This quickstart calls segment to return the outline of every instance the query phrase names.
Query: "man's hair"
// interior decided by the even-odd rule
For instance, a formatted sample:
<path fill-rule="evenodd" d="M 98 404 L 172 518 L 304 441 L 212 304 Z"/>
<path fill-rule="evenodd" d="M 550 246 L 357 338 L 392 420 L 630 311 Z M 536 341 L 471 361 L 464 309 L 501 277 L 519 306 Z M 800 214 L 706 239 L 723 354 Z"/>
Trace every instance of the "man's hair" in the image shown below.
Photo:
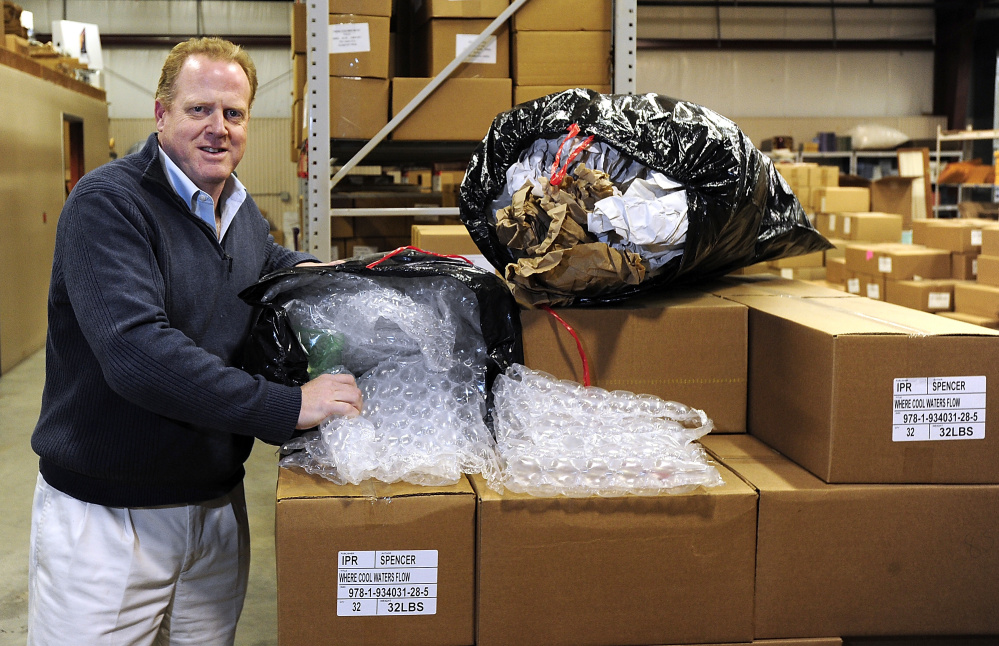
<path fill-rule="evenodd" d="M 228 41 L 215 37 L 204 37 L 202 38 L 193 38 L 178 44 L 172 49 L 163 65 L 155 96 L 164 106 L 170 106 L 174 100 L 177 79 L 187 58 L 194 55 L 200 55 L 214 61 L 237 63 L 244 70 L 250 85 L 249 107 L 252 105 L 257 87 L 256 69 L 253 61 L 243 48 Z"/>

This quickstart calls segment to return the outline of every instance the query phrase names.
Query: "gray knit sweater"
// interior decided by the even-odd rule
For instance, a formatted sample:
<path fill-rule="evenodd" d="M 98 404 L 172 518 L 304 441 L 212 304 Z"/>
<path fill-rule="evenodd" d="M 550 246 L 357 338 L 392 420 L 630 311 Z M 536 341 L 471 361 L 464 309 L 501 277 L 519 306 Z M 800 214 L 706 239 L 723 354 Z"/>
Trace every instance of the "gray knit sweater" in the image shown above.
<path fill-rule="evenodd" d="M 88 172 L 74 188 L 59 218 L 49 297 L 46 375 L 41 414 L 30 443 L 40 458 L 40 472 L 52 486 L 81 500 L 109 506 L 144 506 L 203 501 L 225 494 L 241 480 L 254 437 L 279 444 L 292 436 L 301 405 L 301 389 L 272 383 L 238 369 L 239 352 L 250 328 L 252 309 L 238 298 L 238 292 L 269 272 L 314 258 L 284 249 L 272 241 L 267 223 L 249 196 L 236 215 L 220 245 L 211 226 L 193 215 L 169 184 L 159 158 L 155 133 L 141 151 Z"/>

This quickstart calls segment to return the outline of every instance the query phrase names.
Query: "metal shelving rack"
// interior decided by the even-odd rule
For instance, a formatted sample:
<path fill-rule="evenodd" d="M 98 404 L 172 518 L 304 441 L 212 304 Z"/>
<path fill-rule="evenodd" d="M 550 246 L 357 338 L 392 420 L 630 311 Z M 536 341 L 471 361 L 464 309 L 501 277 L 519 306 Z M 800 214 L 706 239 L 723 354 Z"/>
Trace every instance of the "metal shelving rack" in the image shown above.
<path fill-rule="evenodd" d="M 307 0 L 307 26 L 308 72 L 307 76 L 308 126 L 307 152 L 308 156 L 307 200 L 304 249 L 324 261 L 331 260 L 331 217 L 342 216 L 439 215 L 458 215 L 458 209 L 453 207 L 392 209 L 330 209 L 330 191 L 433 91 L 483 42 L 529 0 L 514 0 L 497 18 L 371 139 L 360 147 L 346 163 L 331 177 L 331 144 L 328 118 L 329 92 L 328 0 Z M 614 93 L 629 94 L 635 93 L 637 0 L 613 0 L 612 46 L 613 50 L 613 68 L 612 85 Z"/>
<path fill-rule="evenodd" d="M 936 139 L 936 151 L 938 160 L 941 152 L 941 143 L 945 141 L 955 141 L 968 142 L 976 140 L 993 140 L 993 151 L 999 151 L 999 129 L 983 130 L 955 130 L 945 131 L 938 125 Z M 939 210 L 945 210 L 940 203 L 940 185 L 937 179 L 939 175 L 939 170 L 931 177 L 934 187 L 934 214 Z M 994 184 L 992 200 L 996 201 L 999 196 L 999 185 Z M 999 94 L 999 80 L 997 80 L 997 94 Z M 981 184 L 974 187 L 983 188 Z"/>

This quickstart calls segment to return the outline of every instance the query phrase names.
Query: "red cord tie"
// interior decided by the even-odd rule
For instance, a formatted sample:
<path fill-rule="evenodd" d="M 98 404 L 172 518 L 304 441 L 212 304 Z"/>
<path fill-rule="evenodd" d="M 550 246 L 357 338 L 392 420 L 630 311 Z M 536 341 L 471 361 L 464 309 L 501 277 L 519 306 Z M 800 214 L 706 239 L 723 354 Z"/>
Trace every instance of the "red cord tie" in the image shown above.
<path fill-rule="evenodd" d="M 367 265 L 366 268 L 371 269 L 388 259 L 404 251 L 409 250 L 417 251 L 428 255 L 441 258 L 458 259 L 462 260 L 470 265 L 475 265 L 472 261 L 460 255 L 440 254 L 428 251 L 412 246 L 403 246 L 387 253 L 381 258 Z"/>
<path fill-rule="evenodd" d="M 568 128 L 568 134 L 559 147 L 552 168 L 552 173 L 550 179 L 550 185 L 560 186 L 568 171 L 569 166 L 576 157 L 592 143 L 595 136 L 591 135 L 573 149 L 571 151 L 567 157 L 564 165 L 560 168 L 561 155 L 565 144 L 573 139 L 580 132 L 580 128 L 578 124 L 574 123 Z"/>
<path fill-rule="evenodd" d="M 591 384 L 590 379 L 588 360 L 582 346 L 582 343 L 574 329 L 563 319 L 553 311 L 551 307 L 547 305 L 542 305 L 541 308 L 552 316 L 569 332 L 576 342 L 578 352 L 581 358 L 583 371 L 583 385 L 588 388 Z"/>

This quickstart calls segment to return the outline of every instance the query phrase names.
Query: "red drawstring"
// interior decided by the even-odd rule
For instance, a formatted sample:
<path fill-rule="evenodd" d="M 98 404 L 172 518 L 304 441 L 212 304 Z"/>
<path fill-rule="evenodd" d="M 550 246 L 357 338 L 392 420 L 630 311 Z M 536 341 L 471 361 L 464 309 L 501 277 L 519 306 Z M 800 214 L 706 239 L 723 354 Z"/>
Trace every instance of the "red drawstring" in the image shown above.
<path fill-rule="evenodd" d="M 590 380 L 590 375 L 588 361 L 580 340 L 576 332 L 569 324 L 553 311 L 551 307 L 547 305 L 542 305 L 541 308 L 547 312 L 557 320 L 571 335 L 576 340 L 577 349 L 582 361 L 583 373 L 583 385 L 588 388 L 591 385 Z"/>
<path fill-rule="evenodd" d="M 403 246 L 387 253 L 381 258 L 365 266 L 369 269 L 373 268 L 384 261 L 406 250 L 411 250 L 420 252 L 429 255 L 442 258 L 457 259 L 463 260 L 470 265 L 474 265 L 474 263 L 463 256 L 459 255 L 438 254 L 438 253 L 431 252 L 412 246 Z"/>
<path fill-rule="evenodd" d="M 549 184 L 557 186 L 561 184 L 567 173 L 570 164 L 582 151 L 588 147 L 595 137 L 591 135 L 573 149 L 567 157 L 564 166 L 559 167 L 563 147 L 580 132 L 580 128 L 578 124 L 572 123 L 568 129 L 568 135 L 561 143 L 557 152 L 552 168 L 552 172 Z"/>

